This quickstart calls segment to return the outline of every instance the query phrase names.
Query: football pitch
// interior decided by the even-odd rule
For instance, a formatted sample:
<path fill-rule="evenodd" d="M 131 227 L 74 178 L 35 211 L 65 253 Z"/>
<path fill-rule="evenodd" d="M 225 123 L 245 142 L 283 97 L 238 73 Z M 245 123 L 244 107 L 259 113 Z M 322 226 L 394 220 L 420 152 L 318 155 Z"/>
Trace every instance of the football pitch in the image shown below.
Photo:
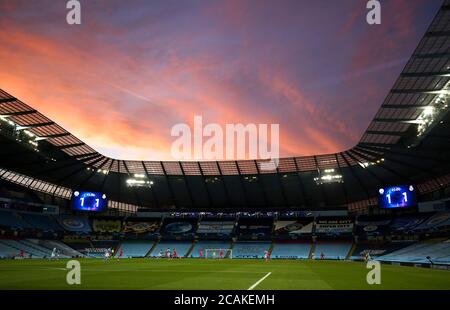
<path fill-rule="evenodd" d="M 450 290 L 450 271 L 387 265 L 381 265 L 381 285 L 368 285 L 365 278 L 369 270 L 364 263 L 355 262 L 274 260 L 267 262 L 260 260 L 225 259 L 221 260 L 179 259 L 170 260 L 162 259 L 115 259 L 105 262 L 101 259 L 80 259 L 81 269 L 81 285 L 68 285 L 66 281 L 67 270 L 66 266 L 67 260 L 50 261 L 46 260 L 0 260 L 0 290 L 31 289 L 64 289 L 68 290 L 91 289 L 162 290 L 249 290 L 305 290 L 314 289 L 321 290 L 358 289 L 365 290 L 388 289 L 433 289 Z"/>

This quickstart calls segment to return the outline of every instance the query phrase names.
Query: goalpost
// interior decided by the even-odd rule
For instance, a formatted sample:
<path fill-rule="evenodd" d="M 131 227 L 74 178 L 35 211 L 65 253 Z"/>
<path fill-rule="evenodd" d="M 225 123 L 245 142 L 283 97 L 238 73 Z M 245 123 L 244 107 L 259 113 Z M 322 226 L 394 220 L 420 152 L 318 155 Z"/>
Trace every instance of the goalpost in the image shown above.
<path fill-rule="evenodd" d="M 232 249 L 228 249 L 221 248 L 217 249 L 205 249 L 205 258 L 208 259 L 213 259 L 228 258 L 232 259 L 233 258 L 232 256 L 233 252 Z M 220 254 L 222 251 L 223 256 L 221 258 Z"/>

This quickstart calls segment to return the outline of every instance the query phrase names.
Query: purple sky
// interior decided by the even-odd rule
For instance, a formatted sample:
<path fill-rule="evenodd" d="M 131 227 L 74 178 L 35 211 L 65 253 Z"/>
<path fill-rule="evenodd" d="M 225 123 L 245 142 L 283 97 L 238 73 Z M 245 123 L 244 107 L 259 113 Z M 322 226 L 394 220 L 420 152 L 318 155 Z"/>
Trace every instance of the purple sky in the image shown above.
<path fill-rule="evenodd" d="M 65 1 L 0 0 L 0 87 L 39 110 L 105 155 L 126 159 L 171 159 L 170 146 L 174 139 L 170 134 L 171 127 L 178 123 L 192 123 L 194 115 L 202 115 L 205 123 L 280 123 L 281 156 L 306 155 L 339 151 L 351 147 L 358 141 L 423 35 L 442 2 L 438 0 L 382 0 L 382 24 L 369 26 L 366 22 L 366 0 L 269 1 L 250 0 L 246 1 L 142 1 L 82 0 L 82 25 L 69 26 L 65 21 Z"/>

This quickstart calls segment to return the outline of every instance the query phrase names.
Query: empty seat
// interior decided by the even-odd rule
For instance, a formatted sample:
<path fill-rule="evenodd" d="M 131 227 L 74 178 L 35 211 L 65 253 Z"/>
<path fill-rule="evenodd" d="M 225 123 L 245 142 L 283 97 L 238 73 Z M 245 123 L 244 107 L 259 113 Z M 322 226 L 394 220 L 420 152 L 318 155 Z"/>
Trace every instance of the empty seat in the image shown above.
<path fill-rule="evenodd" d="M 421 263 L 429 263 L 428 256 L 435 263 L 450 264 L 450 240 L 446 240 L 448 241 L 434 243 L 429 241 L 419 242 L 407 247 L 379 257 L 378 259 L 384 261 L 406 262 Z"/>
<path fill-rule="evenodd" d="M 154 243 L 154 241 L 126 241 L 122 243 L 117 252 L 118 254 L 122 249 L 123 251 L 123 257 L 144 257 L 150 250 Z"/>
<path fill-rule="evenodd" d="M 271 243 L 267 242 L 238 242 L 234 245 L 233 250 L 233 258 L 263 258 L 264 256 L 264 252 L 270 248 Z"/>
<path fill-rule="evenodd" d="M 209 249 L 221 249 L 225 250 L 230 248 L 231 242 L 229 241 L 197 241 L 190 255 L 190 257 L 194 257 L 196 258 L 200 257 L 200 250 L 203 250 L 203 257 L 207 256 L 206 255 L 206 250 Z"/>
<path fill-rule="evenodd" d="M 187 255 L 192 246 L 192 242 L 178 242 L 160 241 L 153 250 L 150 255 L 152 257 L 157 257 L 160 251 L 165 254 L 166 249 L 169 248 L 173 253 L 173 249 L 176 249 L 178 257 L 183 257 Z"/>
<path fill-rule="evenodd" d="M 308 258 L 311 248 L 311 244 L 303 243 L 275 243 L 271 255 L 272 258 L 283 258 L 300 259 L 300 258 L 304 259 Z"/>
<path fill-rule="evenodd" d="M 348 242 L 349 243 L 345 242 L 339 243 L 341 242 L 334 243 L 322 242 L 318 242 L 316 245 L 314 252 L 315 252 L 315 259 L 320 259 L 322 254 L 323 254 L 325 259 L 345 259 L 351 249 L 352 243 Z"/>

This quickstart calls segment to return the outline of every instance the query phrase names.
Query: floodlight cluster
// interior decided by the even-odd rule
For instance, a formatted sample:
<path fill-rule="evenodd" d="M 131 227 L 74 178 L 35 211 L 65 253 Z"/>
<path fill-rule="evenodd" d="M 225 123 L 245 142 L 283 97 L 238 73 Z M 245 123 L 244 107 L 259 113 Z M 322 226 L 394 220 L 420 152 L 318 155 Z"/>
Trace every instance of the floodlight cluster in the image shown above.
<path fill-rule="evenodd" d="M 364 168 L 364 169 L 369 167 L 370 166 L 376 165 L 382 163 L 380 162 L 384 162 L 386 160 L 383 158 L 379 158 L 381 159 L 378 159 L 374 161 L 360 162 L 358 160 L 358 164 L 363 168 Z"/>
<path fill-rule="evenodd" d="M 127 186 L 130 187 L 150 187 L 155 183 L 152 181 L 148 180 L 148 178 L 143 174 L 133 174 L 135 175 L 131 178 L 128 178 L 126 181 Z"/>
<path fill-rule="evenodd" d="M 334 183 L 342 183 L 343 181 L 343 177 L 342 175 L 335 172 L 335 169 L 325 169 L 322 171 L 318 170 L 318 176 L 314 178 L 314 182 L 315 181 L 317 185 L 327 184 Z"/>
<path fill-rule="evenodd" d="M 255 182 L 259 181 L 258 180 L 258 177 L 256 176 L 245 176 L 243 179 L 248 182 L 250 183 Z"/>
<path fill-rule="evenodd" d="M 8 115 L 0 115 L 0 121 L 12 130 L 12 134 L 16 141 L 19 142 L 24 143 L 28 146 L 32 148 L 34 151 L 39 152 L 39 151 L 38 147 L 39 145 L 38 141 L 41 139 L 35 135 L 35 134 L 28 130 L 29 127 L 19 125 L 14 122 L 10 119 Z"/>
<path fill-rule="evenodd" d="M 97 171 L 95 172 L 100 173 L 106 175 L 110 174 L 109 173 L 109 170 L 105 169 L 98 169 L 90 167 L 87 167 L 88 172 L 89 171 L 94 171 L 92 172 Z"/>
<path fill-rule="evenodd" d="M 450 93 L 450 82 L 448 82 L 431 103 L 423 109 L 422 113 L 418 116 L 417 121 L 418 125 L 417 130 L 417 137 L 421 136 L 438 120 L 445 114 L 449 107 L 447 100 Z"/>

